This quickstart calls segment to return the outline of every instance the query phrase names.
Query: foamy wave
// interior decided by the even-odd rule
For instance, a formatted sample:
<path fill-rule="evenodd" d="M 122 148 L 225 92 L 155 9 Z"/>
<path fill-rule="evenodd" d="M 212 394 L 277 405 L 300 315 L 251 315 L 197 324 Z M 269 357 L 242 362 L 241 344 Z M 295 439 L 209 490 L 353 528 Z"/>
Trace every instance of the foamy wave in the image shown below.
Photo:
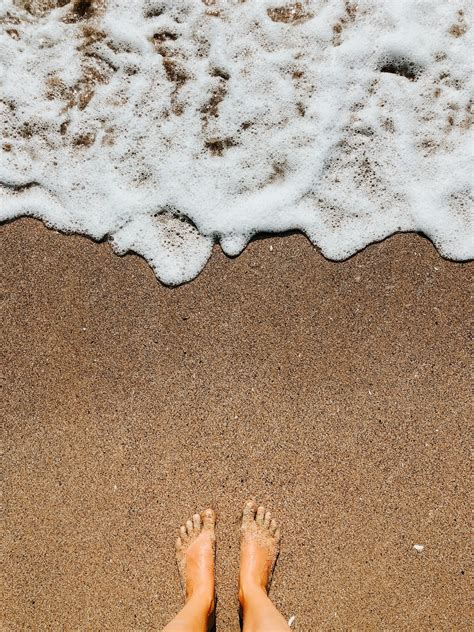
<path fill-rule="evenodd" d="M 256 232 L 300 229 L 331 259 L 344 259 L 370 243 L 397 231 L 423 231 L 446 257 L 462 261 L 474 255 L 472 223 L 472 119 L 469 2 L 438 0 L 355 1 L 331 0 L 286 3 L 269 0 L 162 0 L 158 1 L 0 0 L 0 111 L 4 122 L 0 171 L 1 220 L 30 214 L 63 231 L 82 232 L 98 240 L 108 236 L 118 254 L 131 250 L 145 256 L 163 282 L 177 285 L 198 275 L 217 240 L 227 254 L 237 255 Z"/>

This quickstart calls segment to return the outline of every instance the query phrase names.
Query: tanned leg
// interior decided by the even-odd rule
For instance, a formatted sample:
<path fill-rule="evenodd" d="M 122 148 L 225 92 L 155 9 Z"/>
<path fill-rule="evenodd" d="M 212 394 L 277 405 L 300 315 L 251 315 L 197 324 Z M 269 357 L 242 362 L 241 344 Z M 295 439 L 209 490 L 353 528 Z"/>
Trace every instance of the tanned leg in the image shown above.
<path fill-rule="evenodd" d="M 258 507 L 253 501 L 248 501 L 245 505 L 243 512 L 241 532 L 240 570 L 239 585 L 239 599 L 243 614 L 243 632 L 286 632 L 290 629 L 285 620 L 270 600 L 267 594 L 279 550 L 280 532 L 276 522 L 268 511 L 262 506 Z"/>
<path fill-rule="evenodd" d="M 206 632 L 214 611 L 215 599 L 215 514 L 210 508 L 201 514 L 196 514 L 181 527 L 179 536 L 176 542 L 176 552 L 178 565 L 185 596 L 185 604 L 183 608 L 171 622 L 164 628 L 163 632 Z"/>

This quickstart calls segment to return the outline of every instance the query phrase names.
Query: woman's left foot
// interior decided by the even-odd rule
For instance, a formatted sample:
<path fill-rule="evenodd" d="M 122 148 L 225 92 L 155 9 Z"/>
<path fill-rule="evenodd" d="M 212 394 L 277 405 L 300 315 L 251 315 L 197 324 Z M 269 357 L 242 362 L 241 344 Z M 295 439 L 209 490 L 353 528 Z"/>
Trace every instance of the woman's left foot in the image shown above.
<path fill-rule="evenodd" d="M 209 609 L 209 614 L 213 611 L 215 600 L 215 514 L 212 509 L 208 509 L 200 514 L 196 514 L 180 528 L 179 536 L 176 541 L 176 552 L 178 565 L 186 600 L 193 598 L 199 598 Z"/>

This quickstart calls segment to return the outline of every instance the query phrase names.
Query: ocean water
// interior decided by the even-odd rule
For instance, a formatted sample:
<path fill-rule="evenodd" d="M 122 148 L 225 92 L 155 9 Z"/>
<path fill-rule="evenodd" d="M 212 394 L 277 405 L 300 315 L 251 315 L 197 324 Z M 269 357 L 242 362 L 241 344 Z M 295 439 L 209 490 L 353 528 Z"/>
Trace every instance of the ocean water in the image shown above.
<path fill-rule="evenodd" d="M 340 261 L 371 243 L 398 231 L 421 231 L 430 238 L 443 256 L 459 261 L 474 257 L 473 200 L 472 2 L 461 0 L 318 0 L 287 3 L 273 0 L 0 0 L 0 111 L 2 127 L 0 170 L 0 221 L 30 215 L 62 231 L 86 234 L 97 240 L 107 237 L 118 254 L 134 251 L 146 258 L 160 280 L 172 286 L 193 279 L 205 265 L 216 241 L 228 255 L 237 255 L 257 232 L 299 229 L 329 258 Z"/>

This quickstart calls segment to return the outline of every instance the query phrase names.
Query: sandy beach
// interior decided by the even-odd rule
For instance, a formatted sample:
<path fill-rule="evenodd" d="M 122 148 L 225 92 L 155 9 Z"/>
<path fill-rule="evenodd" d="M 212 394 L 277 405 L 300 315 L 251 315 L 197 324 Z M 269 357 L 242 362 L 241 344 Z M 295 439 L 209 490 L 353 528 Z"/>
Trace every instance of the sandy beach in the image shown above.
<path fill-rule="evenodd" d="M 228 259 L 217 247 L 208 265 L 194 282 L 172 289 L 160 285 L 146 263 L 136 255 L 116 257 L 108 244 L 50 231 L 36 220 L 24 219 L 4 225 L 1 229 L 3 309 L 5 523 L 3 625 L 4 630 L 159 630 L 183 603 L 174 556 L 175 529 L 195 511 L 211 505 L 218 513 L 218 581 L 217 630 L 239 631 L 236 592 L 240 511 L 248 496 L 267 504 L 282 525 L 283 543 L 270 595 L 286 617 L 295 616 L 294 630 L 469 630 L 469 505 L 468 501 L 470 398 L 468 333 L 470 264 L 443 260 L 428 239 L 412 234 L 397 235 L 337 264 L 324 259 L 302 235 L 255 240 L 238 259 Z"/>

